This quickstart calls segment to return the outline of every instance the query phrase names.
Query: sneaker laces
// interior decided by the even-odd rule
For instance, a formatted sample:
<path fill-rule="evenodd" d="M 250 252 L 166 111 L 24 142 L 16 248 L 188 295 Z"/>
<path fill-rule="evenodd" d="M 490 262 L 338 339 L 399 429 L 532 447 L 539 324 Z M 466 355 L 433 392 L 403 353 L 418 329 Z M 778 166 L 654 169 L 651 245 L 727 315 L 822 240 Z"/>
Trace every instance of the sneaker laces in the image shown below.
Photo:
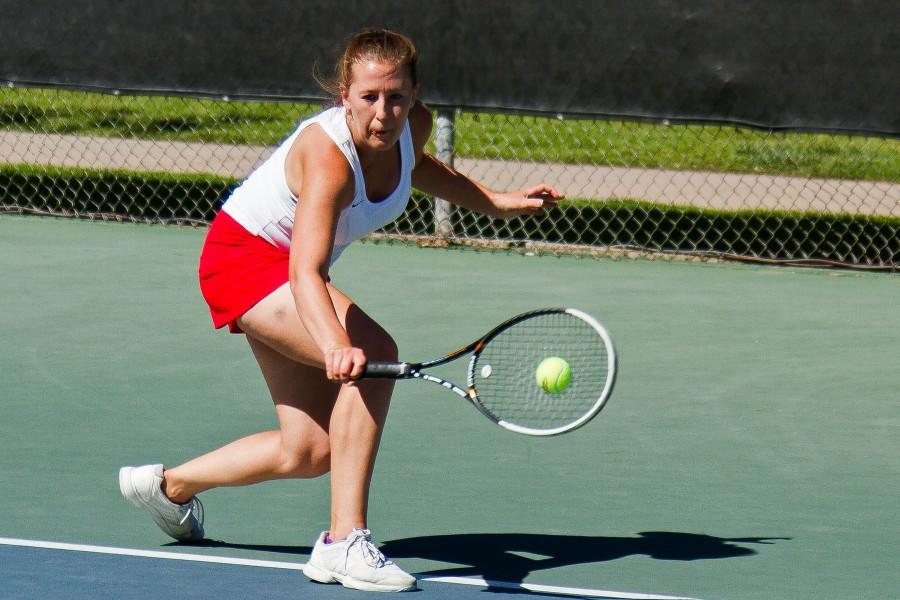
<path fill-rule="evenodd" d="M 365 561 L 370 567 L 379 568 L 393 563 L 384 556 L 375 546 L 372 542 L 370 534 L 365 530 L 359 530 L 360 534 L 354 537 L 348 546 L 347 554 L 349 559 L 349 553 L 354 546 L 358 545 Z"/>

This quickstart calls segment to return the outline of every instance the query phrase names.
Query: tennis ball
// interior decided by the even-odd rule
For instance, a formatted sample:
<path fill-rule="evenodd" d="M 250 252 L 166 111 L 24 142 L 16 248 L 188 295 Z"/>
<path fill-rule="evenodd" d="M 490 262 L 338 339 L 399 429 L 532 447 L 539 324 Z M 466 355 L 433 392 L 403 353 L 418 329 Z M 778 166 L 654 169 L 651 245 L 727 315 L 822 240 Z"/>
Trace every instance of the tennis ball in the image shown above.
<path fill-rule="evenodd" d="M 570 383 L 572 374 L 570 366 L 564 359 L 557 357 L 548 357 L 541 361 L 537 368 L 535 373 L 537 384 L 544 390 L 549 393 L 558 393 L 564 391 Z"/>

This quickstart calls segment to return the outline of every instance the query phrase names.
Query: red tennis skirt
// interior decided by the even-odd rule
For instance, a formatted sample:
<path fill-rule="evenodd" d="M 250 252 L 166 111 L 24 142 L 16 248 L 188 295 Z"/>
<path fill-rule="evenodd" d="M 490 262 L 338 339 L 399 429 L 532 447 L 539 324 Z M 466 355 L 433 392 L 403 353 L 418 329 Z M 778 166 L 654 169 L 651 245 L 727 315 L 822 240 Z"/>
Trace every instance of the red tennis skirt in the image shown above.
<path fill-rule="evenodd" d="M 248 231 L 224 211 L 220 211 L 214 219 L 207 233 L 199 262 L 199 278 L 201 293 L 209 306 L 214 326 L 219 329 L 227 324 L 231 333 L 243 333 L 235 320 L 289 280 L 289 254 Z"/>

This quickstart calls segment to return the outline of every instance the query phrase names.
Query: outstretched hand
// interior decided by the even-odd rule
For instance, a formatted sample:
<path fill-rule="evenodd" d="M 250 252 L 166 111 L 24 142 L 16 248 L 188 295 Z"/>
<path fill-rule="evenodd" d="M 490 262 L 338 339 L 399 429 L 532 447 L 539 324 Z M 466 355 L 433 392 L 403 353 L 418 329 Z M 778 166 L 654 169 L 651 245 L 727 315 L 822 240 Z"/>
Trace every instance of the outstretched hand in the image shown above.
<path fill-rule="evenodd" d="M 559 201 L 565 197 L 552 187 L 545 184 L 539 184 L 532 187 L 516 191 L 494 194 L 492 200 L 502 218 L 509 218 L 524 215 L 540 215 L 548 210 L 556 207 Z"/>

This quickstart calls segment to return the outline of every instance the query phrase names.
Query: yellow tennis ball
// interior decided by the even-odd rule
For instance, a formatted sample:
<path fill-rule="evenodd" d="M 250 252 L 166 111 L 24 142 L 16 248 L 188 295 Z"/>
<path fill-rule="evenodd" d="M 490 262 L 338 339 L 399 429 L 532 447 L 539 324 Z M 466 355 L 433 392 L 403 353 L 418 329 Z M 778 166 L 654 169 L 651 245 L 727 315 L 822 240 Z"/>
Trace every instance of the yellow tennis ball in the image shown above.
<path fill-rule="evenodd" d="M 556 356 L 545 358 L 538 366 L 535 373 L 537 384 L 544 390 L 549 393 L 558 393 L 564 391 L 570 383 L 572 375 L 570 365 L 563 359 Z"/>

